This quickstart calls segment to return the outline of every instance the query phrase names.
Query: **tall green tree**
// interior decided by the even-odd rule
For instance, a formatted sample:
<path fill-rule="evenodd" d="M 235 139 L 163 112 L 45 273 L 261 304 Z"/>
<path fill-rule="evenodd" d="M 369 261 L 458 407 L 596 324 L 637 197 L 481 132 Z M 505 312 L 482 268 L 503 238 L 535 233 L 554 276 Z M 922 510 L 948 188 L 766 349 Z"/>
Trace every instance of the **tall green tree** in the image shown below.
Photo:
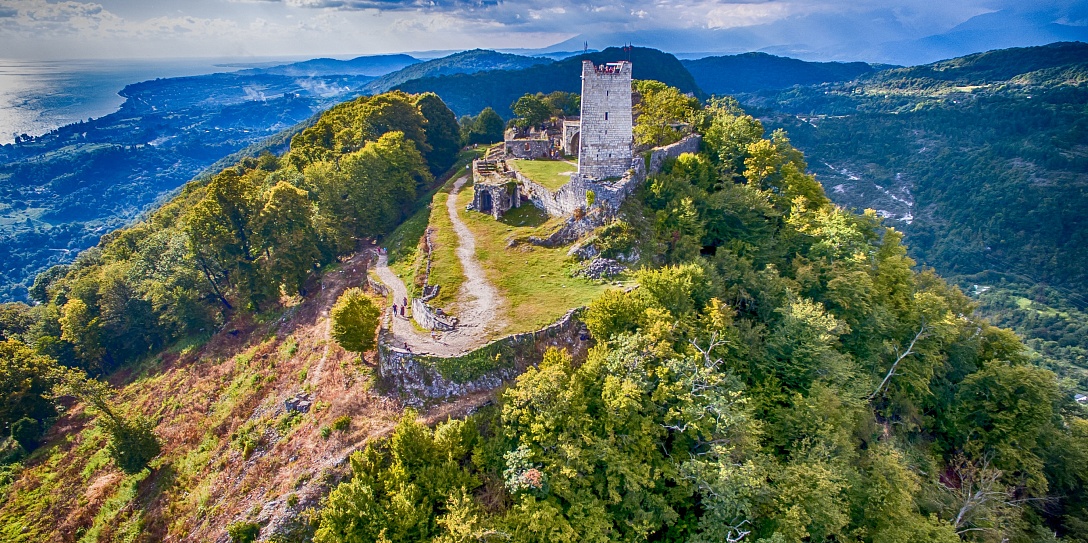
<path fill-rule="evenodd" d="M 319 249 L 319 240 L 312 221 L 313 206 L 306 192 L 285 181 L 280 181 L 270 189 L 257 221 L 257 229 L 264 243 L 266 260 L 264 264 L 266 272 L 280 282 L 289 291 L 305 294 L 303 287 L 307 278 L 321 260 L 322 255 Z"/>
<path fill-rule="evenodd" d="M 470 124 L 464 125 L 467 130 L 462 132 L 466 145 L 481 144 L 490 144 L 503 140 L 504 122 L 497 112 L 488 106 L 483 110 L 472 120 Z"/>
<path fill-rule="evenodd" d="M 54 407 L 48 396 L 55 381 L 55 376 L 58 366 L 54 360 L 46 356 L 38 354 L 28 346 L 14 339 L 0 341 L 0 394 L 5 400 L 0 407 L 0 427 L 11 429 L 11 425 L 21 418 L 28 417 L 40 422 L 56 414 Z"/>
<path fill-rule="evenodd" d="M 77 370 L 67 370 L 58 373 L 52 393 L 55 397 L 69 396 L 78 398 L 100 414 L 99 423 L 111 438 L 107 446 L 111 457 L 120 469 L 130 474 L 139 472 L 146 468 L 152 459 L 161 452 L 161 445 L 154 431 L 155 423 L 146 417 L 140 416 L 128 418 L 118 413 L 112 399 L 116 393 L 110 386 Z"/>
<path fill-rule="evenodd" d="M 633 129 L 636 145 L 649 147 L 663 145 L 677 141 L 682 137 L 681 125 L 687 125 L 689 130 L 695 122 L 699 106 L 698 99 L 684 94 L 678 89 L 657 81 L 649 80 L 639 80 L 634 82 L 634 89 L 640 97 L 634 108 L 635 122 Z"/>
<path fill-rule="evenodd" d="M 461 146 L 460 131 L 456 117 L 452 110 L 435 93 L 424 93 L 416 97 L 416 104 L 426 121 L 426 133 L 427 143 L 431 146 L 431 150 L 424 155 L 431 173 L 436 176 L 447 170 L 454 164 Z"/>
<path fill-rule="evenodd" d="M 515 124 L 520 127 L 528 127 L 537 126 L 548 120 L 552 115 L 552 110 L 544 101 L 542 97 L 532 94 L 526 94 L 516 100 L 510 107 L 516 117 Z"/>

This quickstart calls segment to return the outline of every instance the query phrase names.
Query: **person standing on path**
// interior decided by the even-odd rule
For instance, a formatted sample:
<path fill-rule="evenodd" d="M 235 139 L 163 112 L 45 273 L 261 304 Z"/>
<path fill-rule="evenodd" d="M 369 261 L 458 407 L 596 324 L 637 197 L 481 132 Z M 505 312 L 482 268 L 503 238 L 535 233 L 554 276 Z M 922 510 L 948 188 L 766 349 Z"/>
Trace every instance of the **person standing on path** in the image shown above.
<path fill-rule="evenodd" d="M 396 304 L 395 303 L 392 305 L 393 315 L 395 317 L 396 317 L 398 313 L 398 308 Z"/>

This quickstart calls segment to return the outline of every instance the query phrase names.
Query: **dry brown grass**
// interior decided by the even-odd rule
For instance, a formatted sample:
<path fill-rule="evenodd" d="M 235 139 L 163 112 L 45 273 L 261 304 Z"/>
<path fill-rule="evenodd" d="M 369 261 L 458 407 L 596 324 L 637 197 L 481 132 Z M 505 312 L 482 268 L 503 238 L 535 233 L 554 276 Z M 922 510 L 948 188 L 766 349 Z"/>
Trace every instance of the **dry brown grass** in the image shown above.
<path fill-rule="evenodd" d="M 261 323 L 249 317 L 232 320 L 203 345 L 178 352 L 169 351 L 137 367 L 110 377 L 119 390 L 117 401 L 124 412 L 154 416 L 164 450 L 143 480 L 125 477 L 98 453 L 105 439 L 78 406 L 59 420 L 42 450 L 30 459 L 9 493 L 27 497 L 0 504 L 0 520 L 30 524 L 27 540 L 75 541 L 82 530 L 94 529 L 103 540 L 118 539 L 138 528 L 140 541 L 223 541 L 229 523 L 247 518 L 269 526 L 292 521 L 304 507 L 313 506 L 348 469 L 346 458 L 369 441 L 389 434 L 403 411 L 398 403 L 371 390 L 369 363 L 343 350 L 328 337 L 327 311 L 346 287 L 365 285 L 366 267 L 360 255 L 327 272 L 306 300 Z M 284 400 L 303 390 L 312 391 L 315 407 L 291 425 L 285 424 Z M 437 407 L 423 417 L 428 423 L 459 415 L 488 398 L 478 395 Z M 350 429 L 322 438 L 321 429 L 343 414 L 351 417 Z M 288 508 L 285 497 L 296 494 L 300 504 Z M 122 491 L 135 485 L 137 490 L 128 503 Z M 248 456 L 244 451 L 246 441 L 253 441 Z"/>

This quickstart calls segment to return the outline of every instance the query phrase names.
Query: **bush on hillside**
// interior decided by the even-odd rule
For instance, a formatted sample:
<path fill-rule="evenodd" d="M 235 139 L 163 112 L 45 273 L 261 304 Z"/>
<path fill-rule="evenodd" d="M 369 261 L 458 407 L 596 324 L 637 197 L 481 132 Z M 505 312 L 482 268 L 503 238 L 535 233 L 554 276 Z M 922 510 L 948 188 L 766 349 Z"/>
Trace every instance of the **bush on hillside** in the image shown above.
<path fill-rule="evenodd" d="M 376 330 L 379 322 L 380 310 L 371 298 L 358 288 L 352 288 L 345 291 L 338 299 L 331 311 L 332 325 L 332 335 L 343 348 L 349 351 L 361 353 L 368 351 L 375 346 Z"/>
<path fill-rule="evenodd" d="M 99 420 L 111 437 L 108 447 L 109 454 L 119 468 L 123 471 L 130 474 L 137 473 L 147 467 L 151 460 L 161 452 L 161 446 L 157 437 L 153 432 L 154 424 L 151 420 L 145 417 L 138 417 L 133 420 L 107 416 Z"/>
<path fill-rule="evenodd" d="M 29 451 L 33 450 L 37 446 L 42 433 L 41 425 L 37 420 L 27 417 L 23 417 L 14 423 L 11 428 L 11 436 L 24 450 Z"/>
<path fill-rule="evenodd" d="M 256 541 L 259 535 L 260 530 L 260 526 L 256 523 L 240 521 L 230 524 L 227 529 L 228 534 L 232 543 L 250 543 Z"/>

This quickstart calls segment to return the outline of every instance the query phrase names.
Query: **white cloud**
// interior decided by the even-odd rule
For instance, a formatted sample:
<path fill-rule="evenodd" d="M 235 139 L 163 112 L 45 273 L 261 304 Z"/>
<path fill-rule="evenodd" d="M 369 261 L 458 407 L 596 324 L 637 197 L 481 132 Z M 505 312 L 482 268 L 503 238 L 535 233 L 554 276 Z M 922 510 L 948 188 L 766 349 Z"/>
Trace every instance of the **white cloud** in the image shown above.
<path fill-rule="evenodd" d="M 641 31 L 648 37 L 669 35 L 661 30 L 695 39 L 699 32 L 755 27 L 754 36 L 767 34 L 770 46 L 785 40 L 843 41 L 865 33 L 895 31 L 895 39 L 915 38 L 941 32 L 977 14 L 1000 9 L 1021 0 L 964 0 L 944 3 L 925 0 L 643 0 L 608 1 L 540 0 L 187 0 L 183 2 L 158 2 L 151 0 L 0 0 L 0 50 L 7 56 L 217 56 L 248 53 L 268 55 L 346 55 L 410 50 L 519 47 L 543 47 L 577 35 L 626 35 L 639 44 Z M 1085 20 L 1087 0 L 1032 0 L 1057 6 L 1067 21 Z M 789 31 L 767 31 L 776 24 Z"/>

